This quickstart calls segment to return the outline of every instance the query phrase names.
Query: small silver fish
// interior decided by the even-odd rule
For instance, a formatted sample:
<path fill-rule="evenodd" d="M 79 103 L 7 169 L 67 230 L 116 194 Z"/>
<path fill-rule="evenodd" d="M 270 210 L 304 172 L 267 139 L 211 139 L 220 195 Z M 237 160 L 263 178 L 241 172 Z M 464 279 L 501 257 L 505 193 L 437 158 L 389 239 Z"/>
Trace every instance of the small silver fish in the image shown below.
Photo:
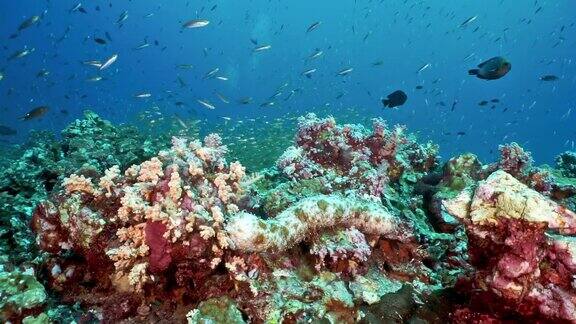
<path fill-rule="evenodd" d="M 417 70 L 417 73 L 420 73 L 429 68 L 431 65 L 430 63 L 426 63 Z"/>
<path fill-rule="evenodd" d="M 105 63 L 101 65 L 99 69 L 102 70 L 103 70 L 111 66 L 118 58 L 118 54 L 114 54 L 113 56 L 108 59 Z"/>
<path fill-rule="evenodd" d="M 71 13 L 77 11 L 82 7 L 82 4 L 80 3 L 78 3 L 68 11 Z"/>
<path fill-rule="evenodd" d="M 265 51 L 271 49 L 271 45 L 262 45 L 264 46 L 259 46 L 255 48 L 254 48 L 253 52 L 258 52 Z"/>
<path fill-rule="evenodd" d="M 312 60 L 319 57 L 323 55 L 323 51 L 318 49 L 313 54 L 308 57 L 308 60 Z"/>
<path fill-rule="evenodd" d="M 260 105 L 260 107 L 267 107 L 274 106 L 275 104 L 275 102 L 273 101 L 267 101 L 269 102 L 265 102 Z"/>
<path fill-rule="evenodd" d="M 215 109 L 216 107 L 206 100 L 200 100 L 200 99 L 196 101 L 206 108 L 211 109 Z"/>
<path fill-rule="evenodd" d="M 337 73 L 338 76 L 343 76 L 347 75 L 353 71 L 355 69 L 351 68 L 347 68 L 342 70 Z"/>
<path fill-rule="evenodd" d="M 464 21 L 460 26 L 462 28 L 466 26 L 475 21 L 478 17 L 479 16 L 473 16 L 469 18 Z"/>
<path fill-rule="evenodd" d="M 193 65 L 191 64 L 180 64 L 176 66 L 180 69 L 192 69 L 193 67 Z"/>
<path fill-rule="evenodd" d="M 151 97 L 151 94 L 146 92 L 141 93 L 137 94 L 133 97 L 138 98 L 147 98 Z"/>
<path fill-rule="evenodd" d="M 463 61 L 467 61 L 476 55 L 474 54 L 476 53 L 472 53 L 468 55 L 463 59 Z"/>
<path fill-rule="evenodd" d="M 128 11 L 124 11 L 119 17 L 117 21 L 116 20 L 116 24 L 120 24 L 126 20 L 127 20 L 129 15 L 128 16 Z"/>
<path fill-rule="evenodd" d="M 312 24 L 308 27 L 307 32 L 308 33 L 309 33 L 316 29 L 320 26 L 321 22 L 316 22 Z"/>
<path fill-rule="evenodd" d="M 206 26 L 210 23 L 208 20 L 202 19 L 193 19 L 195 20 L 191 20 L 183 24 L 183 28 L 191 29 L 194 28 L 201 28 Z"/>
<path fill-rule="evenodd" d="M 216 95 L 223 103 L 228 104 L 230 103 L 230 101 L 220 93 L 219 92 L 215 92 Z"/>
<path fill-rule="evenodd" d="M 146 40 L 145 42 L 138 46 L 133 49 L 135 50 L 140 50 L 148 47 L 151 46 Z"/>
<path fill-rule="evenodd" d="M 87 82 L 97 82 L 102 80 L 103 78 L 100 76 L 96 76 L 86 79 Z"/>
<path fill-rule="evenodd" d="M 21 31 L 32 26 L 37 23 L 40 19 L 40 16 L 35 15 L 21 23 L 18 29 L 18 31 Z"/>
<path fill-rule="evenodd" d="M 314 68 L 303 72 L 302 75 L 307 77 L 310 78 L 312 77 L 310 76 L 318 70 Z"/>
<path fill-rule="evenodd" d="M 96 60 L 91 60 L 87 61 L 83 61 L 82 64 L 87 65 L 93 66 L 99 68 L 103 65 L 102 64 L 100 61 Z"/>
<path fill-rule="evenodd" d="M 22 58 L 30 54 L 35 51 L 35 48 L 29 49 L 25 48 L 22 50 L 18 51 L 14 53 L 9 57 L 8 56 L 8 60 L 10 60 Z"/>
<path fill-rule="evenodd" d="M 214 69 L 210 71 L 206 74 L 205 75 L 203 78 L 204 79 L 208 79 L 214 77 L 216 73 L 218 73 L 220 69 L 218 68 L 214 68 Z"/>
<path fill-rule="evenodd" d="M 48 70 L 43 69 L 41 70 L 37 73 L 36 77 L 39 78 L 47 77 L 50 73 Z"/>

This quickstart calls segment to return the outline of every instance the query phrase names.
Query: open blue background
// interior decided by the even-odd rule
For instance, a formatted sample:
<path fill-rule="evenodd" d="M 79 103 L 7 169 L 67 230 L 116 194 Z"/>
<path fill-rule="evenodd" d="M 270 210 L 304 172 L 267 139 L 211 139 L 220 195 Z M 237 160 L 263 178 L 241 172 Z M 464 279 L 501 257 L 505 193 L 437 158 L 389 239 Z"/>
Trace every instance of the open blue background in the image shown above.
<path fill-rule="evenodd" d="M 30 129 L 59 131 L 86 109 L 91 109 L 114 122 L 133 123 L 135 115 L 155 105 L 166 115 L 176 113 L 184 117 L 215 119 L 224 116 L 241 119 L 262 115 L 278 116 L 289 111 L 313 111 L 328 105 L 336 117 L 342 109 L 353 108 L 361 115 L 386 118 L 390 124 L 406 124 L 411 131 L 440 144 L 442 155 L 447 157 L 466 151 L 474 152 L 486 160 L 493 159 L 499 143 L 516 141 L 532 152 L 539 163 L 551 163 L 556 154 L 574 147 L 576 136 L 576 2 L 569 0 L 547 1 L 463 0 L 349 1 L 317 0 L 263 1 L 83 1 L 87 14 L 68 11 L 78 2 L 70 1 L 19 0 L 0 3 L 0 70 L 5 75 L 0 84 L 0 123 L 18 129 L 18 136 L 4 139 L 21 143 Z M 506 56 L 512 63 L 512 72 L 501 80 L 487 82 L 467 75 L 468 70 L 484 60 L 497 55 Z M 97 69 L 80 63 L 86 60 L 104 60 L 115 53 L 119 55 L 118 61 L 100 74 L 106 79 L 92 84 L 84 80 L 99 74 Z M 380 99 L 396 89 L 403 89 L 409 96 L 407 104 L 399 109 L 382 109 Z M 290 101 L 279 100 L 274 107 L 259 107 L 285 83 L 289 84 L 284 91 L 300 89 Z M 42 119 L 25 122 L 16 119 L 38 105 L 51 106 L 49 113 Z M 23 31 L 14 39 L 9 38 L 24 19 L 47 12 L 39 24 Z M 181 23 L 194 18 L 208 19 L 211 23 L 206 28 L 182 30 Z M 10 55 L 26 46 L 35 50 L 29 57 L 8 61 Z M 202 79 L 206 73 L 216 67 L 230 80 Z M 254 53 L 252 39 L 273 46 L 269 51 Z M 493 109 L 478 106 L 478 102 L 496 98 L 502 101 Z M 106 45 L 96 44 L 91 37 L 103 37 L 107 31 L 114 40 Z M 207 99 L 218 108 L 211 111 L 199 105 L 196 99 Z M 557 82 L 540 82 L 539 76 L 553 74 L 562 78 Z M 318 48 L 324 51 L 324 56 L 309 62 L 305 60 Z M 253 96 L 254 105 L 237 105 L 236 99 Z M 233 103 L 225 106 L 215 95 L 215 91 L 226 95 Z M 336 76 L 337 71 L 350 67 L 355 69 L 348 77 Z M 124 10 L 129 16 L 120 28 L 115 22 Z M 302 72 L 312 68 L 318 69 L 310 80 L 301 76 Z M 144 100 L 133 98 L 139 92 L 150 92 L 152 97 Z M 316 21 L 322 22 L 319 28 L 308 34 L 305 30 Z M 459 26 L 472 15 L 478 18 L 464 29 Z M 146 40 L 153 45 L 138 51 L 133 50 Z M 47 78 L 36 78 L 42 68 L 51 72 Z M 178 64 L 194 64 L 191 70 L 177 69 Z M 432 66 L 420 73 L 416 71 L 427 62 Z M 186 82 L 186 87 L 179 87 L 178 76 Z M 175 101 L 185 102 L 187 106 L 174 106 Z M 372 66 L 375 61 L 382 61 L 382 66 Z M 423 90 L 414 90 L 417 85 L 425 86 Z M 68 27 L 67 37 L 59 42 Z M 68 116 L 59 112 L 63 109 L 69 111 Z M 455 136 L 460 130 L 467 135 Z"/>

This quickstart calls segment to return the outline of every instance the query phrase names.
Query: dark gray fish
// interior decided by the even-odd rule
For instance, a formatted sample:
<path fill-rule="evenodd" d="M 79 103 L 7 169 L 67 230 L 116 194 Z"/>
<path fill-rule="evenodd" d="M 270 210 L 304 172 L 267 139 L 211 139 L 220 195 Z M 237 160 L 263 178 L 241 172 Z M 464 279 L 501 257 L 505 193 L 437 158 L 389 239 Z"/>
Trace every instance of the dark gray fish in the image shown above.
<path fill-rule="evenodd" d="M 488 80 L 494 80 L 499 79 L 505 76 L 511 69 L 511 64 L 505 58 L 497 56 L 499 57 L 494 57 L 478 65 L 478 69 L 472 69 L 468 71 L 469 75 L 474 75 L 481 79 Z"/>
<path fill-rule="evenodd" d="M 546 82 L 554 81 L 558 81 L 559 79 L 560 78 L 554 75 L 545 75 L 539 78 L 541 79 L 539 80 L 544 81 L 548 81 Z"/>
<path fill-rule="evenodd" d="M 245 97 L 238 100 L 239 105 L 240 104 L 245 105 L 252 103 L 252 97 Z"/>
<path fill-rule="evenodd" d="M 49 109 L 47 106 L 39 106 L 26 113 L 25 115 L 19 118 L 19 119 L 23 121 L 27 121 L 41 117 L 47 113 Z"/>
<path fill-rule="evenodd" d="M 387 99 L 382 99 L 382 104 L 386 107 L 391 108 L 398 107 L 404 105 L 407 100 L 407 96 L 403 91 L 399 90 L 397 90 L 387 96 Z"/>

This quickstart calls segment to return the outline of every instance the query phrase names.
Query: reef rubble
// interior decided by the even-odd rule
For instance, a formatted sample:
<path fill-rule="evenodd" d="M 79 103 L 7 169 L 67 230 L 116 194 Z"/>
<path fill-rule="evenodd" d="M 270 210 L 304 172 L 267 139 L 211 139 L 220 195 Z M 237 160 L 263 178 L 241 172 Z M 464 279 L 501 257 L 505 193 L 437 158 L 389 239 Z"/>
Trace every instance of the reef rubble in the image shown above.
<path fill-rule="evenodd" d="M 389 127 L 382 119 L 375 119 L 371 130 L 358 125 L 339 125 L 334 118 L 320 118 L 312 113 L 300 119 L 293 146 L 287 148 L 273 167 L 249 173 L 241 163 L 227 161 L 228 149 L 217 134 L 207 135 L 203 140 L 173 137 L 170 146 L 150 141 L 143 150 L 144 138 L 104 136 L 111 145 L 97 152 L 118 148 L 117 141 L 134 140 L 129 149 L 114 149 L 112 154 L 92 157 L 73 143 L 106 129 L 106 134 L 122 133 L 90 113 L 86 120 L 99 121 L 80 128 L 71 127 L 65 138 L 66 156 L 36 160 L 41 165 L 65 165 L 50 175 L 51 187 L 22 188 L 5 184 L 0 194 L 24 201 L 26 195 L 36 207 L 20 214 L 18 224 L 30 223 L 31 231 L 4 224 L 12 232 L 25 232 L 31 243 L 18 245 L 24 256 L 3 258 L 0 271 L 0 321 L 45 323 L 72 320 L 80 322 L 294 323 L 315 322 L 346 323 L 395 323 L 414 322 L 495 323 L 515 320 L 576 323 L 576 174 L 576 160 L 570 152 L 559 155 L 557 167 L 535 166 L 529 153 L 515 143 L 500 146 L 500 159 L 486 165 L 469 153 L 442 162 L 434 143 L 421 143 L 401 126 Z M 41 183 L 42 174 L 28 173 L 32 183 Z M 63 147 L 55 139 L 50 147 Z"/>

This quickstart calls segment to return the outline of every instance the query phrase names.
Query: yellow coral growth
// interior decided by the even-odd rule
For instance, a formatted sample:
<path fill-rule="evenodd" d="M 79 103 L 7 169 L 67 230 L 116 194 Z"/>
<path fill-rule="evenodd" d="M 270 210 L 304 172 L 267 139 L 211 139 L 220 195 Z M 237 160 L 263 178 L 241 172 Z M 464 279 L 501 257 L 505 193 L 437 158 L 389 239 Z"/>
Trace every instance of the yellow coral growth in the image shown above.
<path fill-rule="evenodd" d="M 156 183 L 163 174 L 162 166 L 162 162 L 157 158 L 155 157 L 150 160 L 143 162 L 140 167 L 138 179 L 139 181 Z"/>

